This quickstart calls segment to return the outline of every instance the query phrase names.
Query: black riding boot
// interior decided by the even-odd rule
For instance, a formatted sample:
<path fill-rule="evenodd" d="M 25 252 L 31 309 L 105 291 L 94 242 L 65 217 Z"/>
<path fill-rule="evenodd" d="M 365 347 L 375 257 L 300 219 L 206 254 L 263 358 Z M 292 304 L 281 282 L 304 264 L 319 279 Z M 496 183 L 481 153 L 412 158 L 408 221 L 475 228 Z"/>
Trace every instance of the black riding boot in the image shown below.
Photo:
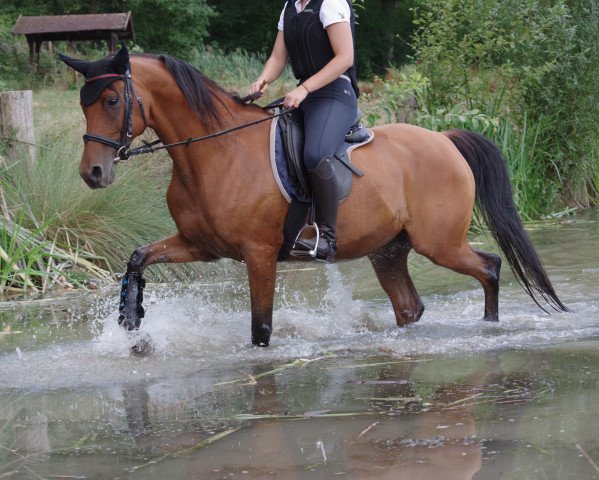
<path fill-rule="evenodd" d="M 314 170 L 308 170 L 308 174 L 310 179 L 314 201 L 315 215 L 320 234 L 315 259 L 322 260 L 332 263 L 334 259 L 336 251 L 336 237 L 335 228 L 337 216 L 338 204 L 338 187 L 336 178 L 334 174 L 333 166 L 334 156 L 326 156 L 321 159 Z M 316 238 L 311 239 L 298 239 L 294 247 L 299 250 L 313 250 L 316 242 Z"/>

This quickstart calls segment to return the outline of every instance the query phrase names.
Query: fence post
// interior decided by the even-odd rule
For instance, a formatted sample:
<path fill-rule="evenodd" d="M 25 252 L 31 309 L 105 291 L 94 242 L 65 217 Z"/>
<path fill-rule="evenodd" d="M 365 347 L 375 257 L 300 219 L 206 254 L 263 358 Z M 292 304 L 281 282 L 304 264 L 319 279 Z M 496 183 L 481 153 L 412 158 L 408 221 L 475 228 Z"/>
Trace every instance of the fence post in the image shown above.
<path fill-rule="evenodd" d="M 25 155 L 30 164 L 34 165 L 36 158 L 36 148 L 32 145 L 35 141 L 33 121 L 32 90 L 25 90 L 23 91 L 0 92 L 0 139 L 8 139 L 10 148 L 10 156 Z"/>

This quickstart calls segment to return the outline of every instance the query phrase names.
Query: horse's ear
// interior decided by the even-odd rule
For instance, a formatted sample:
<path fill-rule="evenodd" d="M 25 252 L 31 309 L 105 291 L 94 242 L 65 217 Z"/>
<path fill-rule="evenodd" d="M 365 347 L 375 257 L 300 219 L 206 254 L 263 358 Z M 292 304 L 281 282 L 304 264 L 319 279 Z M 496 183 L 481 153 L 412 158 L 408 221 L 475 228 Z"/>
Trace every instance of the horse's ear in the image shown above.
<path fill-rule="evenodd" d="M 62 54 L 59 55 L 62 61 L 67 65 L 83 75 L 86 76 L 89 66 L 91 62 L 83 60 L 72 58 Z"/>
<path fill-rule="evenodd" d="M 129 65 L 129 53 L 127 48 L 125 42 L 122 42 L 119 50 L 112 59 L 111 64 L 113 68 L 118 71 L 122 69 L 123 71 L 127 69 Z"/>

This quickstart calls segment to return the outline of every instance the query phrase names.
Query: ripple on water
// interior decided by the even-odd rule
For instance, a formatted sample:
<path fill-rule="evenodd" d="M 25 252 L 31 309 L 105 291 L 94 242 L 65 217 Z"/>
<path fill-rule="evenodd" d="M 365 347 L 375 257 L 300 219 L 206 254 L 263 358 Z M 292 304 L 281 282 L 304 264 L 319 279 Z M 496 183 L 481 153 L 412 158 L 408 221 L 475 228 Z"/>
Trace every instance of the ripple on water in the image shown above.
<path fill-rule="evenodd" d="M 263 349 L 250 347 L 250 309 L 206 293 L 174 293 L 168 288 L 156 287 L 146 295 L 147 316 L 143 319 L 141 332 L 150 336 L 155 344 L 155 352 L 147 358 L 131 357 L 129 349 L 135 339 L 116 324 L 116 314 L 109 309 L 100 309 L 104 314 L 89 324 L 86 338 L 43 345 L 39 348 L 3 355 L 0 384 L 7 387 L 41 389 L 119 384 L 166 378 L 175 374 L 179 377 L 248 361 L 273 361 L 316 356 L 331 352 L 378 353 L 382 350 L 396 355 L 457 354 L 509 348 L 530 348 L 599 334 L 599 301 L 589 297 L 589 291 L 581 293 L 580 285 L 562 284 L 559 291 L 574 313 L 545 314 L 515 285 L 504 285 L 500 304 L 501 322 L 492 323 L 480 321 L 484 305 L 480 288 L 447 295 L 430 295 L 423 298 L 427 309 L 420 322 L 401 329 L 396 328 L 393 312 L 388 301 L 353 299 L 352 279 L 344 278 L 337 267 L 328 267 L 325 271 L 328 288 L 319 301 L 302 303 L 293 294 L 276 309 L 274 316 L 274 332 L 270 348 Z M 283 290 L 279 297 L 288 297 Z"/>

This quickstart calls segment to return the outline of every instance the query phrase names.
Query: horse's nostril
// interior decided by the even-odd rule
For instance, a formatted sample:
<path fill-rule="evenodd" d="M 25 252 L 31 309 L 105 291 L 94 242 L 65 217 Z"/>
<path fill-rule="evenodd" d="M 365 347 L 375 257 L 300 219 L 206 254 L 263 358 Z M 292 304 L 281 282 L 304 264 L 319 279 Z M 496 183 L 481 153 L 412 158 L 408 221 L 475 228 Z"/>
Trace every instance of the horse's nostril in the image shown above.
<path fill-rule="evenodd" d="M 103 171 L 101 166 L 95 166 L 91 168 L 90 173 L 90 178 L 91 178 L 97 181 L 101 179 Z"/>

